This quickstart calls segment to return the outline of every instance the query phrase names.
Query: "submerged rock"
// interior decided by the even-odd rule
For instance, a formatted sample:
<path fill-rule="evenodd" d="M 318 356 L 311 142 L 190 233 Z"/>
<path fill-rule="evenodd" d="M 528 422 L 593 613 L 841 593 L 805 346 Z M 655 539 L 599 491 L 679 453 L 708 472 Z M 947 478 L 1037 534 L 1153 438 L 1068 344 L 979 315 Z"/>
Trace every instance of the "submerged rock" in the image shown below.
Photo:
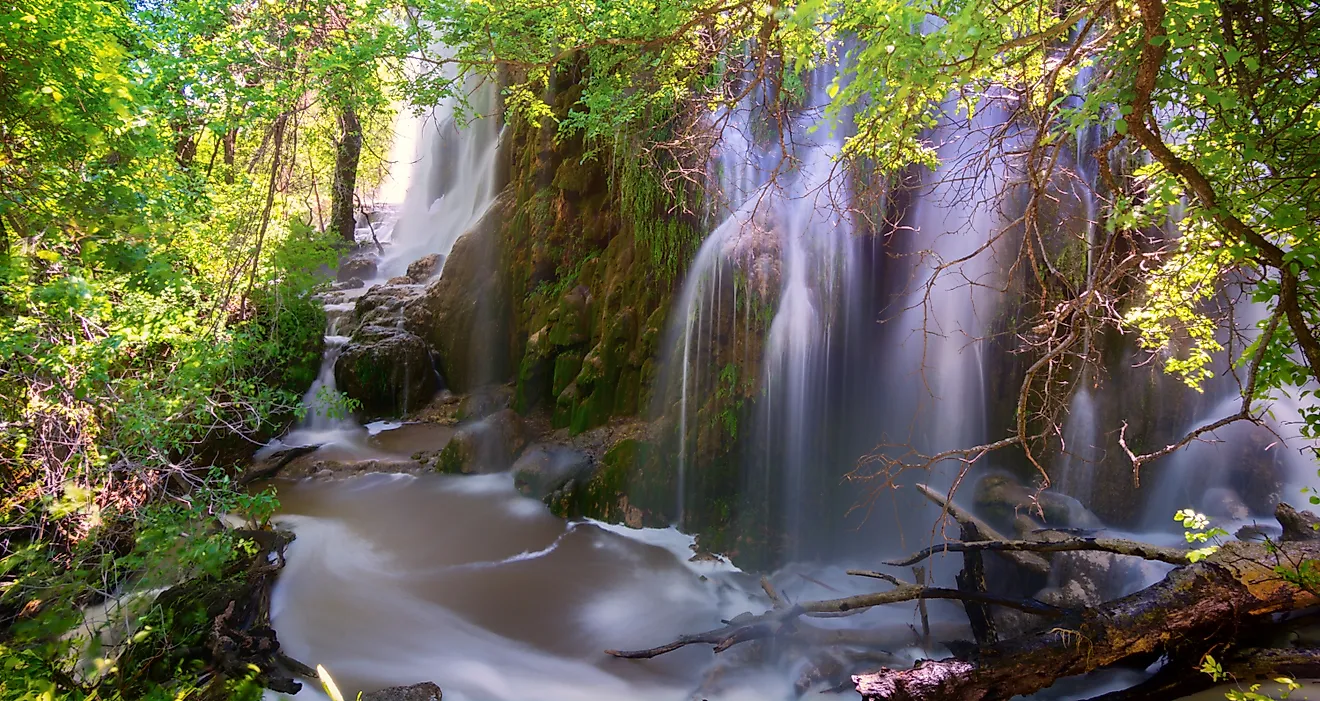
<path fill-rule="evenodd" d="M 442 690 L 434 682 L 424 682 L 413 685 L 390 687 L 372 692 L 363 693 L 360 701 L 442 701 L 443 695 Z"/>
<path fill-rule="evenodd" d="M 563 488 L 571 481 L 589 474 L 594 465 L 590 455 L 566 446 L 544 444 L 531 446 L 517 459 L 512 468 L 516 488 L 525 496 L 542 499 Z"/>
<path fill-rule="evenodd" d="M 401 329 L 372 325 L 360 327 L 341 352 L 334 369 L 336 383 L 341 390 L 361 403 L 363 413 L 368 416 L 401 416 L 426 404 L 439 386 L 428 348 L 423 340 Z"/>

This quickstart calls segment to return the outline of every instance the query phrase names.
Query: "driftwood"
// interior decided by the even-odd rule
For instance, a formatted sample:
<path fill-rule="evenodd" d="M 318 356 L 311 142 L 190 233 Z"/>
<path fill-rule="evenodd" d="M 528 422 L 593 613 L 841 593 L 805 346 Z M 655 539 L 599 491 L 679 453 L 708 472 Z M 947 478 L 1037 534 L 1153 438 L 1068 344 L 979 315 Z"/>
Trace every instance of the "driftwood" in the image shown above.
<path fill-rule="evenodd" d="M 1031 693 L 1052 685 L 1057 678 L 1081 674 L 1131 658 L 1160 654 L 1173 646 L 1195 643 L 1203 651 L 1245 629 L 1263 624 L 1274 614 L 1297 612 L 1320 604 L 1320 597 L 1285 580 L 1275 568 L 1294 569 L 1302 562 L 1320 558 L 1320 541 L 1310 540 L 1275 544 L 1230 542 L 1206 560 L 1174 570 L 1164 580 L 1132 595 L 1066 616 L 1049 627 L 979 650 L 962 659 L 926 660 L 909 670 L 886 669 L 853 677 L 856 689 L 866 701 L 924 701 L 938 699 L 987 701 Z"/>

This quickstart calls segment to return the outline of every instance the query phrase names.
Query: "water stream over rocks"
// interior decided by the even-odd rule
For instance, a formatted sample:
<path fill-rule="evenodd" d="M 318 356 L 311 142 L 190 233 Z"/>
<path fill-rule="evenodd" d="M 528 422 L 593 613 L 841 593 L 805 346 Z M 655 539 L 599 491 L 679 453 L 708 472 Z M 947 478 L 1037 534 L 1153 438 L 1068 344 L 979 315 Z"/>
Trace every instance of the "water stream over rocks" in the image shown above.
<path fill-rule="evenodd" d="M 326 665 L 348 693 L 434 680 L 455 701 L 775 700 L 809 694 L 856 698 L 835 684 L 803 684 L 803 672 L 826 667 L 811 649 L 739 646 L 717 655 L 700 645 L 644 662 L 616 659 L 605 650 L 647 648 L 770 606 L 755 566 L 778 594 L 794 602 L 876 590 L 870 581 L 847 575 L 939 539 L 939 509 L 918 494 L 916 481 L 946 490 L 958 476 L 946 465 L 905 483 L 858 513 L 858 488 L 842 480 L 867 453 L 937 452 L 1000 438 L 1006 421 L 1003 378 L 1011 373 L 1011 355 L 996 338 L 1009 311 L 999 249 L 1013 245 L 1012 161 L 992 162 L 980 181 L 962 180 L 959 169 L 982 155 L 989 134 L 1013 130 L 1005 114 L 989 104 L 970 121 L 951 115 L 931 136 L 948 166 L 923 176 L 887 207 L 889 224 L 864 226 L 842 205 L 853 196 L 836 160 L 847 125 L 819 128 L 819 113 L 808 108 L 782 128 L 794 146 L 781 160 L 766 154 L 754 103 L 736 109 L 716 160 L 727 216 L 716 216 L 671 305 L 650 417 L 556 431 L 544 413 L 513 411 L 523 388 L 501 388 L 507 301 L 491 289 L 502 276 L 492 221 L 504 211 L 499 179 L 502 127 L 493 86 L 482 86 L 471 100 L 483 116 L 460 130 L 447 104 L 412 122 L 418 151 L 402 202 L 383 203 L 361 233 L 372 245 L 340 267 L 340 281 L 325 299 L 329 320 L 323 369 L 304 401 L 312 410 L 302 424 L 257 456 L 270 461 L 298 445 L 316 449 L 291 461 L 278 481 L 281 525 L 297 533 L 273 596 L 272 619 L 284 649 L 302 662 Z M 1264 516 L 1281 494 L 1315 482 L 1312 466 L 1248 428 L 1220 432 L 1225 446 L 1196 446 L 1174 457 L 1138 515 L 1112 516 L 1129 491 L 1101 494 L 1114 437 L 1100 431 L 1123 406 L 1125 381 L 1155 396 L 1165 386 L 1117 374 L 1106 386 L 1086 375 L 1070 401 L 1057 487 L 1039 500 L 1045 524 L 1124 536 L 1106 520 L 1155 543 L 1181 543 L 1170 517 L 1177 507 L 1203 508 L 1232 530 Z M 881 606 L 859 615 L 811 621 L 826 632 L 867 637 L 835 665 L 835 681 L 860 664 L 899 666 L 949 653 L 941 642 L 971 637 L 959 603 Z M 636 319 L 611 326 L 587 313 L 591 291 L 585 284 L 567 288 L 550 317 L 534 319 L 520 343 L 568 348 L 553 363 L 555 393 L 573 391 L 617 361 L 581 347 L 589 333 L 645 335 Z M 1090 553 L 1058 556 L 1051 572 L 1024 592 L 1049 603 L 1078 606 L 1129 593 L 1161 578 L 1169 567 Z M 988 464 L 969 475 L 957 500 L 1008 534 L 1041 525 L 1022 518 L 1031 497 L 1011 465 Z M 1173 431 L 1232 412 L 1232 386 L 1220 381 L 1200 405 L 1165 418 L 1154 399 L 1132 415 Z M 1084 698 L 1132 684 L 1145 670 L 1116 670 L 1058 684 L 1039 699 Z M 1074 204 L 1083 240 L 1098 236 L 1093 194 L 1082 193 Z M 926 563 L 928 582 L 950 583 L 963 559 L 938 556 Z M 739 563 L 706 551 L 689 532 L 711 532 L 713 522 L 730 531 L 719 546 Z M 809 80 L 807 105 L 824 105 L 830 74 Z M 365 398 L 356 418 L 336 398 L 340 389 Z M 1093 167 L 1078 150 L 1079 180 L 1094 184 Z M 1005 615 L 1001 630 L 1021 629 L 1024 617 Z M 1191 477 L 1210 464 L 1209 480 Z M 568 189 L 563 167 L 553 181 Z"/>

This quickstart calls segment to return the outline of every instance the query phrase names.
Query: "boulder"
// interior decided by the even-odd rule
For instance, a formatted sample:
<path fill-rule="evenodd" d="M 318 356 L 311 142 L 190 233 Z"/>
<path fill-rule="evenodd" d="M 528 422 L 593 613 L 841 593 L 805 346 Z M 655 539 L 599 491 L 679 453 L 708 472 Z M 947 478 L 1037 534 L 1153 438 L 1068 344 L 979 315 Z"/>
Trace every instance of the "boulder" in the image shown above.
<path fill-rule="evenodd" d="M 439 385 L 427 346 L 422 339 L 399 328 L 368 325 L 359 328 L 342 350 L 335 364 L 334 373 L 337 386 L 350 397 L 359 401 L 366 416 L 401 416 L 423 406 L 432 397 Z"/>
<path fill-rule="evenodd" d="M 435 459 L 435 469 L 440 472 L 470 474 L 499 472 L 508 469 L 526 446 L 528 441 L 526 427 L 521 417 L 511 409 L 504 409 L 485 418 L 467 423 L 461 426 Z"/>
<path fill-rule="evenodd" d="M 435 352 L 439 370 L 449 388 L 460 394 L 503 379 L 509 374 L 509 307 L 507 286 L 497 260 L 500 224 L 504 206 L 497 202 L 485 218 L 456 241 L 445 263 L 445 274 L 431 282 L 417 299 L 408 302 L 404 310 L 402 323 L 410 332 L 426 340 Z"/>
<path fill-rule="evenodd" d="M 590 472 L 568 481 L 544 499 L 553 513 L 565 518 L 590 518 L 636 527 L 663 527 L 671 524 L 676 515 L 677 473 L 671 465 L 660 459 L 654 444 L 634 438 L 625 438 L 612 446 Z"/>
<path fill-rule="evenodd" d="M 411 263 L 406 269 L 406 277 L 417 283 L 424 283 L 439 274 L 444 265 L 445 257 L 437 252 L 423 257 Z"/>
<path fill-rule="evenodd" d="M 359 701 L 442 701 L 443 696 L 442 689 L 432 682 L 423 682 L 414 685 L 390 687 L 376 691 L 363 693 Z"/>
<path fill-rule="evenodd" d="M 474 390 L 462 398 L 456 411 L 455 418 L 461 421 L 485 418 L 511 406 L 513 391 L 510 387 L 503 385 L 490 385 Z"/>
<path fill-rule="evenodd" d="M 340 262 L 336 277 L 339 282 L 346 282 L 355 278 L 365 280 L 373 278 L 377 271 L 376 254 L 368 249 L 362 249 L 351 254 Z"/>
<path fill-rule="evenodd" d="M 1028 515 L 1044 522 L 1045 526 L 1090 529 L 1101 529 L 1104 524 L 1075 498 L 1047 490 L 1041 491 L 1025 486 L 1006 473 L 987 474 L 977 484 L 973 495 L 975 512 L 997 527 L 1008 530 L 1018 515 Z"/>
<path fill-rule="evenodd" d="M 516 488 L 525 496 L 542 499 L 561 489 L 569 482 L 590 473 L 594 466 L 590 456 L 571 447 L 559 445 L 533 445 L 524 451 L 512 467 Z"/>
<path fill-rule="evenodd" d="M 402 283 L 393 281 L 373 286 L 356 301 L 353 314 L 356 326 L 378 326 L 397 327 L 404 317 L 407 305 L 418 299 L 424 293 L 425 289 L 406 278 Z"/>

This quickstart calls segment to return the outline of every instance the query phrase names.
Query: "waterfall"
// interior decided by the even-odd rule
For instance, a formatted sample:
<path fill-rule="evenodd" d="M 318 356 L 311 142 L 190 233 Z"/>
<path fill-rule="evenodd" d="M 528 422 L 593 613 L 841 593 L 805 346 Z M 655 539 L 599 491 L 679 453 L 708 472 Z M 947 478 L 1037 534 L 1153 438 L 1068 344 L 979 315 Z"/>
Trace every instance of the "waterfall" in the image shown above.
<path fill-rule="evenodd" d="M 388 245 L 378 267 L 378 278 L 384 280 L 403 274 L 410 263 L 429 254 L 447 255 L 457 238 L 471 229 L 489 209 L 497 193 L 499 140 L 501 133 L 498 91 L 490 80 L 471 78 L 463 87 L 468 103 L 463 110 L 455 99 L 449 98 L 428 110 L 417 120 L 401 120 L 401 124 L 418 130 L 411 142 L 418 145 L 397 224 L 393 226 L 386 241 Z M 391 185 L 392 191 L 399 189 L 396 183 Z"/>
<path fill-rule="evenodd" d="M 1254 521 L 1271 524 L 1274 506 L 1280 501 L 1303 504 L 1320 486 L 1315 459 L 1305 448 L 1315 445 L 1300 435 L 1302 400 L 1284 394 L 1264 404 L 1256 403 L 1257 412 L 1265 407 L 1265 425 L 1258 426 L 1241 420 L 1211 432 L 1143 471 L 1143 483 L 1150 484 L 1142 525 L 1149 530 L 1180 530 L 1172 519 L 1174 512 L 1188 507 L 1208 515 L 1214 524 L 1233 532 L 1240 525 Z M 1194 414 L 1190 424 L 1180 427 L 1178 438 L 1202 426 L 1238 413 L 1242 403 L 1240 387 L 1232 376 L 1220 376 L 1206 383 L 1204 408 Z M 1259 327 L 1269 314 L 1264 304 L 1244 301 L 1237 306 L 1238 331 L 1248 343 L 1260 335 Z"/>
<path fill-rule="evenodd" d="M 669 335 L 670 400 L 666 410 L 676 413 L 679 523 L 686 524 L 686 502 L 703 491 L 701 481 L 710 479 L 711 465 L 735 441 L 751 447 L 756 456 L 733 468 L 738 474 L 738 490 L 768 511 L 757 518 L 782 526 L 788 552 L 798 551 L 807 518 L 804 511 L 812 469 L 822 460 L 827 358 L 855 246 L 838 171 L 842 137 L 837 125 L 820 122 L 818 108 L 828 102 L 824 91 L 834 75 L 822 71 L 811 76 L 809 106 L 781 130 L 785 140 L 757 138 L 770 116 L 758 106 L 764 91 L 752 90 L 743 103 L 716 116 L 723 129 L 714 165 L 719 199 L 734 209 L 707 236 L 690 268 L 671 320 Z M 754 385 L 761 391 L 742 407 L 742 394 Z"/>
<path fill-rule="evenodd" d="M 467 97 L 466 110 L 460 110 L 458 101 L 450 97 L 418 116 L 404 112 L 396 121 L 392 164 L 374 199 L 386 215 L 378 221 L 369 220 L 367 230 L 358 232 L 365 248 L 373 238 L 386 247 L 376 266 L 374 279 L 359 287 L 336 287 L 321 296 L 327 318 L 325 346 L 319 375 L 301 400 L 306 413 L 295 429 L 266 448 L 264 455 L 283 445 L 337 444 L 360 452 L 367 433 L 340 404 L 333 370 L 341 352 L 351 339 L 344 334 L 358 300 L 374 285 L 403 274 L 411 262 L 431 254 L 447 255 L 457 238 L 471 229 L 489 210 L 497 193 L 498 151 L 500 136 L 497 89 L 490 81 L 475 78 L 467 80 L 463 90 Z M 464 115 L 472 117 L 466 124 L 461 121 Z M 402 203 L 394 205 L 402 192 Z"/>

